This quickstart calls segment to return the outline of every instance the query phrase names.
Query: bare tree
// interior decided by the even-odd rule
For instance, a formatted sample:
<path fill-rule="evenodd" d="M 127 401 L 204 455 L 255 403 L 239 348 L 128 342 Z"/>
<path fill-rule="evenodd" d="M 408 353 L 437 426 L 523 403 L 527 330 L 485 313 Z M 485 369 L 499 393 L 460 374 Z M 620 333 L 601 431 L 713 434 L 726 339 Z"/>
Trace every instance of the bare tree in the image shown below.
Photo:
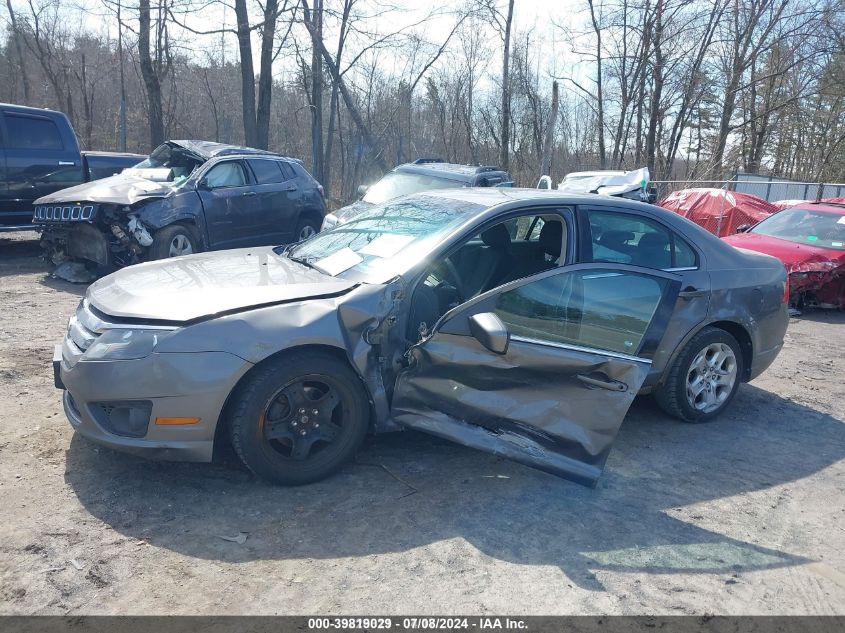
<path fill-rule="evenodd" d="M 18 68 L 22 83 L 25 102 L 30 102 L 30 92 L 29 77 L 25 66 L 22 42 L 23 37 L 18 28 L 16 17 L 10 0 L 6 0 L 11 29 L 11 36 L 14 40 L 15 48 L 18 59 Z"/>
<path fill-rule="evenodd" d="M 160 0 L 156 8 L 156 18 L 152 19 L 150 0 L 139 0 L 139 27 L 138 48 L 141 72 L 143 79 L 147 98 L 150 148 L 154 148 L 165 141 L 165 132 L 161 82 L 171 70 L 172 60 L 166 21 L 166 7 L 162 5 L 168 0 Z M 151 46 L 151 34 L 155 37 L 155 45 Z"/>

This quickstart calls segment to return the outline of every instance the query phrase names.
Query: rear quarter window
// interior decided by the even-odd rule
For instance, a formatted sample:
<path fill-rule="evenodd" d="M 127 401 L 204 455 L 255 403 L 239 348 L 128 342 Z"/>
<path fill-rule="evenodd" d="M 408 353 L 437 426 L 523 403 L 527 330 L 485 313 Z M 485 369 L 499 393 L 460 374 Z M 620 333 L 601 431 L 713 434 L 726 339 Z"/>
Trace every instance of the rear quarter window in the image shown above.
<path fill-rule="evenodd" d="M 283 174 L 280 162 L 272 160 L 249 160 L 247 161 L 255 176 L 257 184 L 263 184 L 280 183 L 287 179 Z"/>
<path fill-rule="evenodd" d="M 297 174 L 295 172 L 293 168 L 290 164 L 286 162 L 281 161 L 277 163 L 283 174 L 284 180 L 290 180 L 295 178 Z"/>
<path fill-rule="evenodd" d="M 51 119 L 44 117 L 17 115 L 8 113 L 4 114 L 7 136 L 5 146 L 12 149 L 59 150 L 64 149 L 59 129 Z"/>

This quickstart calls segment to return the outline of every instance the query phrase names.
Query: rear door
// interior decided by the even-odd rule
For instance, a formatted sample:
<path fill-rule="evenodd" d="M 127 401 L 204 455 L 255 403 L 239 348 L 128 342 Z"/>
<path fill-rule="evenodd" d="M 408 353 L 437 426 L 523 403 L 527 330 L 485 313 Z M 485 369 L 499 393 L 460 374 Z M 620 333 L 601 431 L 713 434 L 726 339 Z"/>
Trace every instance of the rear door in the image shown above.
<path fill-rule="evenodd" d="M 273 158 L 256 158 L 246 160 L 255 178 L 256 184 L 255 190 L 261 210 L 262 231 L 256 235 L 256 244 L 281 244 L 289 241 L 295 229 L 299 211 L 299 200 L 301 193 L 289 167 L 286 163 Z"/>
<path fill-rule="evenodd" d="M 676 274 L 631 266 L 610 264 L 582 264 L 554 269 L 504 285 L 450 311 L 438 323 L 429 337 L 408 350 L 409 365 L 397 378 L 391 409 L 395 422 L 591 485 L 598 479 L 624 416 L 647 375 L 678 296 L 681 281 Z"/>
<path fill-rule="evenodd" d="M 11 111 L 2 111 L 4 133 L 7 197 L 6 209 L 15 213 L 15 222 L 28 223 L 32 218 L 32 204 L 35 199 L 68 186 L 61 174 L 69 171 L 77 173 L 81 166 L 81 157 L 68 123 L 65 135 L 51 116 Z"/>
<path fill-rule="evenodd" d="M 710 304 L 711 282 L 709 273 L 703 265 L 703 255 L 675 231 L 654 219 L 622 207 L 586 207 L 579 208 L 581 228 L 578 261 L 621 263 L 673 272 L 682 279 L 681 300 L 677 304 L 664 337 L 664 345 L 654 361 L 647 385 L 652 386 L 660 377 L 673 352 L 696 327 L 706 319 Z"/>
<path fill-rule="evenodd" d="M 262 229 L 262 213 L 254 185 L 243 162 L 239 160 L 225 160 L 217 163 L 210 167 L 200 181 L 197 192 L 202 202 L 209 238 L 210 248 L 215 249 L 237 248 L 254 245 L 256 237 Z"/>

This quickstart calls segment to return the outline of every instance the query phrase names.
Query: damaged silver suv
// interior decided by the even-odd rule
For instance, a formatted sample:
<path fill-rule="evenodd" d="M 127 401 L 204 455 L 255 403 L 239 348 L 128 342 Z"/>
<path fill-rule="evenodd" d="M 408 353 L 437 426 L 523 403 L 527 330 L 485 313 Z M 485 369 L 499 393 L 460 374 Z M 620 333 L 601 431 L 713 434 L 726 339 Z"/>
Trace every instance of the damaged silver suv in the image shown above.
<path fill-rule="evenodd" d="M 652 205 L 603 196 L 562 194 L 551 191 L 488 188 L 444 190 L 409 196 L 372 207 L 348 221 L 292 247 L 242 249 L 140 264 L 117 272 L 91 285 L 54 357 L 57 386 L 64 389 L 64 411 L 77 432 L 105 445 L 142 455 L 203 461 L 211 459 L 216 438 L 229 438 L 245 464 L 259 476 L 280 483 L 306 483 L 329 475 L 352 457 L 367 433 L 415 428 L 589 484 L 599 477 L 615 437 L 635 394 L 652 391 L 665 410 L 686 421 L 703 423 L 725 410 L 740 384 L 764 372 L 780 351 L 788 322 L 784 266 L 773 257 L 737 250 L 682 217 Z"/>
<path fill-rule="evenodd" d="M 169 141 L 154 150 L 147 159 L 115 176 L 62 190 L 36 200 L 33 221 L 41 230 L 42 244 L 49 259 L 56 265 L 69 259 L 80 260 L 105 269 L 211 250 L 286 243 L 303 240 L 318 232 L 326 212 L 322 187 L 305 169 L 300 161 L 261 150 L 202 141 Z"/>

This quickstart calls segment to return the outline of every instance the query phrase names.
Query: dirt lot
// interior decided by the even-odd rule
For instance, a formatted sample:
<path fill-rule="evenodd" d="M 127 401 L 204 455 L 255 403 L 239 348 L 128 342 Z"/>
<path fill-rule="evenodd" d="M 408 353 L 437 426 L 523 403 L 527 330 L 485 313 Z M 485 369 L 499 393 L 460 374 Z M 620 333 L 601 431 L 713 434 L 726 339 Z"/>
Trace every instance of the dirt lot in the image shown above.
<path fill-rule="evenodd" d="M 792 320 L 785 349 L 773 368 L 751 385 L 744 385 L 728 415 L 707 426 L 684 425 L 667 418 L 647 399 L 634 403 L 598 487 L 593 490 L 485 454 L 410 432 L 376 439 L 339 475 L 319 484 L 294 489 L 274 488 L 259 482 L 230 459 L 214 465 L 152 463 L 101 449 L 72 434 L 52 383 L 50 357 L 84 288 L 48 279 L 34 242 L 23 233 L 0 238 L 0 613 L 130 613 L 134 614 L 313 613 L 476 613 L 845 614 L 845 314 L 819 313 Z M 248 533 L 243 544 L 220 538 Z"/>

